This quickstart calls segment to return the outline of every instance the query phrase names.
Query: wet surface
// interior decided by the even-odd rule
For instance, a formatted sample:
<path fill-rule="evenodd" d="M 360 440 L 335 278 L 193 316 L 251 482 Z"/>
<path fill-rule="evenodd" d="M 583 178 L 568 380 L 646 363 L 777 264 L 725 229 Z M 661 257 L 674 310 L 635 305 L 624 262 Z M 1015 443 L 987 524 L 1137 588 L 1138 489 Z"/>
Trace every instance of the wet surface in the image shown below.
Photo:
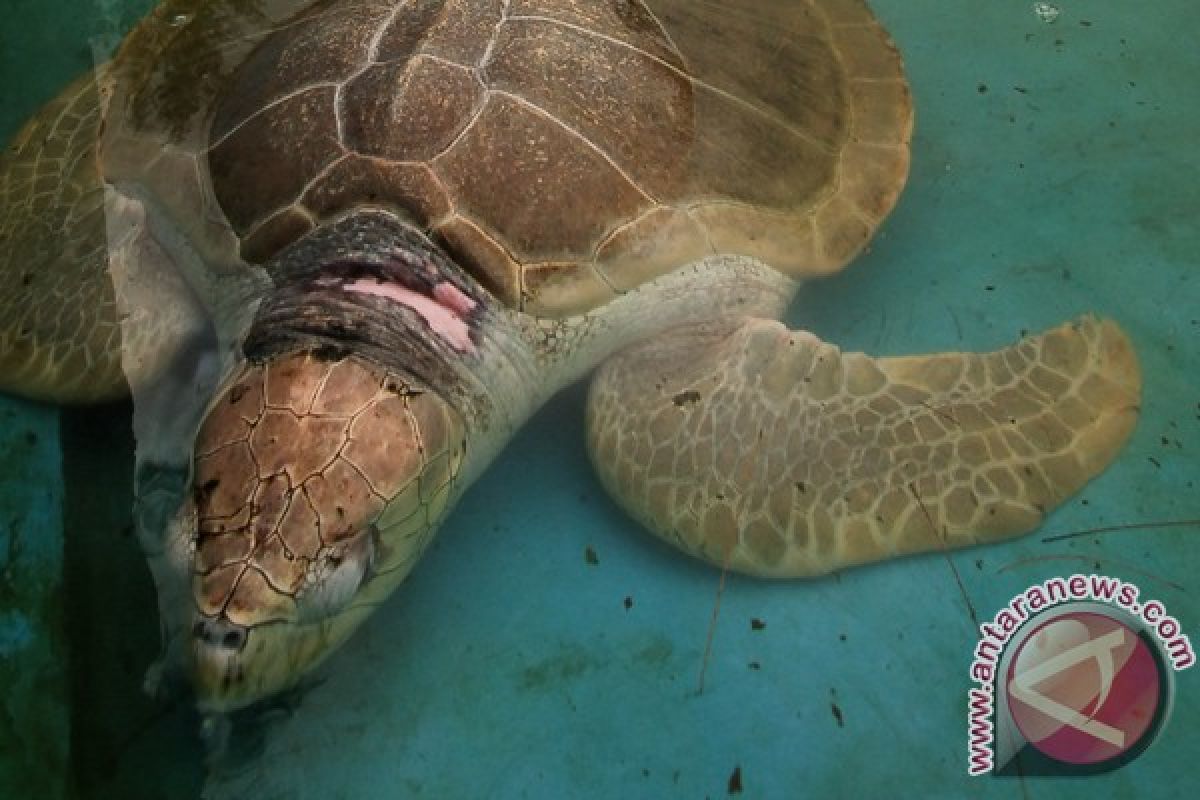
<path fill-rule="evenodd" d="M 989 549 L 904 560 L 807 583 L 765 583 L 731 576 L 725 586 L 702 696 L 695 695 L 719 574 L 654 542 L 603 497 L 583 452 L 583 390 L 573 388 L 537 417 L 460 506 L 413 577 L 329 666 L 299 704 L 262 725 L 254 757 L 234 761 L 208 778 L 208 796 L 397 796 L 723 796 L 744 783 L 744 796 L 879 796 L 900 787 L 929 796 L 1060 797 L 1183 795 L 1200 715 L 1198 670 L 1178 674 L 1175 710 L 1161 739 L 1136 762 L 1111 775 L 1070 783 L 966 778 L 965 708 L 976 616 L 987 620 L 1017 592 L 1052 575 L 1098 571 L 1137 583 L 1195 633 L 1200 622 L 1198 528 L 1169 523 L 1200 517 L 1200 408 L 1195 271 L 1200 174 L 1192 156 L 1200 112 L 1187 76 L 1200 72 L 1195 14 L 1189 0 L 1160 0 L 1151 16 L 1136 7 L 1064 8 L 1050 25 L 1026 3 L 961 5 L 878 0 L 874 5 L 904 52 L 918 112 L 912 176 L 897 211 L 864 257 L 842 276 L 808 286 L 789 321 L 841 346 L 886 355 L 956 348 L 992 348 L 1090 309 L 1119 319 L 1135 340 L 1145 377 L 1144 413 L 1131 445 L 1114 467 L 1023 540 Z M 75 771 L 83 796 L 195 797 L 202 779 L 194 719 L 137 699 L 144 666 L 156 652 L 148 584 L 120 522 L 128 479 L 119 438 L 89 440 L 90 423 L 64 427 L 69 513 L 81 524 L 95 519 L 96 549 L 71 550 L 97 581 L 123 565 L 106 603 L 72 601 L 76 659 Z M 17 2 L 31 45 L 0 49 L 5 89 L 31 78 L 4 106 L 6 115 L 90 61 L 81 35 L 58 66 L 46 65 L 66 12 L 40 23 L 41 4 Z M 25 410 L 34 423 L 5 433 L 7 482 L 36 484 L 24 432 L 34 432 L 39 452 L 59 440 L 53 411 Z M 59 513 L 31 489 L 26 500 L 45 513 Z"/>

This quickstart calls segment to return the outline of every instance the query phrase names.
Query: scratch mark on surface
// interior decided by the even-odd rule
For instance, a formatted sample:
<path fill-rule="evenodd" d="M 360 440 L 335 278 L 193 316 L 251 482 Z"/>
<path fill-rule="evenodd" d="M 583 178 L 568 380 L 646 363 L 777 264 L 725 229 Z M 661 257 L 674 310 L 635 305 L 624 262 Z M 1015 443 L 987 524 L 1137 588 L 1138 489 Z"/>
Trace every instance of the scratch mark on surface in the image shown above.
<path fill-rule="evenodd" d="M 931 514 L 916 489 L 915 484 L 910 483 L 908 487 L 933 531 L 942 543 L 943 547 L 943 555 L 952 573 L 960 593 L 966 606 L 968 615 L 977 630 L 980 625 L 976 610 L 966 590 L 960 574 L 956 566 L 953 562 L 945 545 L 944 533 L 939 530 Z"/>
<path fill-rule="evenodd" d="M 957 314 L 951 306 L 947 305 L 946 309 L 953 321 L 956 333 L 956 341 L 962 342 L 963 338 L 963 332 L 960 319 Z"/>
<path fill-rule="evenodd" d="M 1141 523 L 1133 523 L 1087 529 L 1048 536 L 1042 539 L 1042 543 L 1050 543 L 1075 538 L 1108 533 L 1150 529 L 1192 527 L 1200 527 L 1200 518 L 1191 519 Z"/>
<path fill-rule="evenodd" d="M 706 643 L 696 693 L 697 697 L 703 694 L 706 672 L 710 657 L 722 597 L 734 548 L 730 546 L 727 551 L 720 578 L 708 629 Z"/>
<path fill-rule="evenodd" d="M 1084 554 L 1051 554 L 1018 559 L 997 568 L 997 574 L 1010 571 L 1019 567 L 1032 564 L 1055 561 L 1080 561 L 1090 564 L 1106 562 L 1159 582 L 1173 589 L 1186 593 L 1186 588 L 1181 584 L 1170 579 L 1136 566 L 1132 563 L 1107 556 L 1091 556 Z"/>

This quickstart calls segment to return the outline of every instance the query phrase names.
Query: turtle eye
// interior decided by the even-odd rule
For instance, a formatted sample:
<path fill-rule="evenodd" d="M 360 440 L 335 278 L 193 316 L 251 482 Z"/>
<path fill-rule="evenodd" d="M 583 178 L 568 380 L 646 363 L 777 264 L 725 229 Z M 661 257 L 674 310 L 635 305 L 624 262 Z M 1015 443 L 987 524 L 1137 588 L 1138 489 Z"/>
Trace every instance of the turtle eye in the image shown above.
<path fill-rule="evenodd" d="M 297 605 L 304 621 L 314 621 L 332 616 L 342 611 L 351 603 L 361 587 L 370 579 L 375 556 L 377 532 L 372 526 L 352 539 L 324 549 L 309 568 L 304 584 L 297 596 Z"/>

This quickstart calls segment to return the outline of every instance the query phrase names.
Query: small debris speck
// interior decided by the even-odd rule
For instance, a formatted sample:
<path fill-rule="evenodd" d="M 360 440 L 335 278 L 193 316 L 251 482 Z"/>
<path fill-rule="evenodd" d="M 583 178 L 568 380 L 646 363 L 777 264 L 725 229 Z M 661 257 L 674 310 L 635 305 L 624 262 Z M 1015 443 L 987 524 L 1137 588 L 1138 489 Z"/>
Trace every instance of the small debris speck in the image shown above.
<path fill-rule="evenodd" d="M 585 549 L 585 562 L 590 566 L 595 566 L 599 564 L 599 560 L 596 552 L 592 546 L 588 545 Z"/>
<path fill-rule="evenodd" d="M 734 767 L 734 769 L 728 780 L 728 795 L 740 794 L 743 790 L 742 779 L 740 765 Z"/>
<path fill-rule="evenodd" d="M 1033 5 L 1033 10 L 1036 16 L 1043 22 L 1049 24 L 1056 22 L 1061 13 L 1060 9 L 1052 3 L 1046 2 L 1038 2 Z"/>
<path fill-rule="evenodd" d="M 626 596 L 623 601 L 623 605 L 626 610 L 630 610 L 633 606 L 634 602 L 632 596 Z"/>
<path fill-rule="evenodd" d="M 698 391 L 690 390 L 676 394 L 672 399 L 677 407 L 682 408 L 694 405 L 700 401 L 701 397 Z"/>
<path fill-rule="evenodd" d="M 751 618 L 750 625 L 752 630 L 759 631 L 765 629 L 766 623 L 762 620 L 758 618 Z"/>

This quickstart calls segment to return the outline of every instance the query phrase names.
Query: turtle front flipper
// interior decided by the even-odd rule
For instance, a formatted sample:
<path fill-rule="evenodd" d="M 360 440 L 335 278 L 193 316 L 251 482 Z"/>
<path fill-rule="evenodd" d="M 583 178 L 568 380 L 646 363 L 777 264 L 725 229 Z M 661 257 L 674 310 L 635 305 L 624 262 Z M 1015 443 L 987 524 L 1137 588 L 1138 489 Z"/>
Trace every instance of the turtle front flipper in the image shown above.
<path fill-rule="evenodd" d="M 1135 426 L 1140 394 L 1140 373 L 1130 342 L 1115 323 L 1087 317 L 989 354 L 954 353 L 881 359 L 846 352 L 771 320 L 733 320 L 679 330 L 613 357 L 594 378 L 588 406 L 589 451 L 602 480 L 621 505 L 655 533 L 689 553 L 743 572 L 774 577 L 808 576 L 896 556 L 995 541 L 1027 532 L 1112 460 Z"/>
<path fill-rule="evenodd" d="M 87 75 L 71 85 L 30 119 L 0 156 L 0 390 L 54 402 L 87 404 L 127 395 L 130 380 L 148 379 L 161 370 L 184 340 L 205 326 L 181 278 L 146 229 L 142 207 L 106 186 L 97 167 L 96 148 L 102 113 L 96 75 Z"/>
<path fill-rule="evenodd" d="M 75 82 L 30 119 L 0 156 L 0 389 L 42 399 L 63 402 L 97 401 L 123 395 L 126 390 L 120 362 L 120 335 L 112 283 L 108 276 L 104 191 L 93 156 L 101 117 L 95 80 L 89 75 Z"/>

